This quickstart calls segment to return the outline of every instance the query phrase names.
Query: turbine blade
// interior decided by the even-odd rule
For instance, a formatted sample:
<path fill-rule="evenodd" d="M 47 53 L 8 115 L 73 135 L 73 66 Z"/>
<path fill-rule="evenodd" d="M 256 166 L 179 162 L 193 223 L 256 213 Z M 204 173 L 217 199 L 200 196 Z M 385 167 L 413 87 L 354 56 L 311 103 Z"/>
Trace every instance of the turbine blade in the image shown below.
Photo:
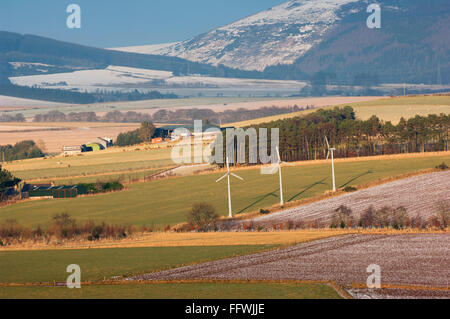
<path fill-rule="evenodd" d="M 327 137 L 325 135 L 325 139 L 327 146 L 328 150 L 330 147 Z"/>
<path fill-rule="evenodd" d="M 231 173 L 229 174 L 241 180 L 245 180 L 244 179 L 233 173 Z"/>
<path fill-rule="evenodd" d="M 226 177 L 227 177 L 227 174 L 224 175 L 218 179 L 217 178 L 216 183 L 220 181 Z"/>
<path fill-rule="evenodd" d="M 328 162 L 330 151 L 327 151 L 327 155 L 326 159 Z"/>
<path fill-rule="evenodd" d="M 226 159 L 227 172 L 229 172 L 229 160 L 227 156 Z"/>

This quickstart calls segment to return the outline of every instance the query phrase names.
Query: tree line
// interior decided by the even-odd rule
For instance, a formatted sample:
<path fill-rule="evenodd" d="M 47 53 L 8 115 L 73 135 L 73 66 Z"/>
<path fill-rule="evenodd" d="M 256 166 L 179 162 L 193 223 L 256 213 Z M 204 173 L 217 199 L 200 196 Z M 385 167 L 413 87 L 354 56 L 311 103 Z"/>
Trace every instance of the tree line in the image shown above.
<path fill-rule="evenodd" d="M 312 106 L 300 107 L 296 105 L 290 107 L 275 107 L 277 106 L 263 107 L 253 110 L 242 108 L 231 110 L 226 110 L 221 112 L 217 112 L 211 109 L 201 109 L 195 108 L 191 109 L 159 110 L 153 114 L 152 118 L 154 123 L 165 123 L 188 124 L 192 124 L 194 120 L 208 120 L 209 123 L 216 125 L 241 121 L 252 120 L 252 119 L 296 112 L 312 108 Z"/>
<path fill-rule="evenodd" d="M 156 111 L 153 115 L 145 113 L 131 111 L 121 112 L 116 110 L 108 112 L 101 117 L 94 112 L 73 112 L 66 114 L 59 111 L 50 111 L 46 113 L 35 115 L 33 122 L 100 122 L 123 123 L 139 123 L 145 121 L 159 123 L 184 124 L 192 125 L 194 120 L 208 120 L 209 123 L 216 125 L 248 120 L 264 117 L 295 112 L 313 108 L 314 106 L 299 107 L 295 105 L 292 107 L 264 107 L 254 110 L 250 110 L 242 108 L 235 110 L 226 110 L 222 112 L 216 112 L 211 109 L 197 109 L 199 108 L 187 109 L 167 110 L 165 109 Z M 5 121 L 9 118 L 5 117 Z"/>
<path fill-rule="evenodd" d="M 327 152 L 325 137 L 330 141 L 330 146 L 336 148 L 335 157 L 353 157 L 418 152 L 445 151 L 449 150 L 450 116 L 445 114 L 422 116 L 418 115 L 409 119 L 401 118 L 398 124 L 394 124 L 390 121 L 383 122 L 375 115 L 366 120 L 356 119 L 353 107 L 346 106 L 341 108 L 337 107 L 333 109 L 322 109 L 302 117 L 296 117 L 247 127 L 243 129 L 251 127 L 256 129 L 263 128 L 268 128 L 268 154 L 270 154 L 270 129 L 279 128 L 279 147 L 282 160 L 289 161 L 325 159 Z M 245 153 L 248 159 L 248 137 L 246 137 Z"/>
<path fill-rule="evenodd" d="M 107 113 L 103 116 L 99 116 L 94 112 L 72 112 L 68 114 L 58 111 L 48 111 L 50 112 L 35 115 L 32 122 L 103 122 L 126 123 L 139 123 L 143 121 L 151 121 L 152 118 L 150 114 L 140 113 L 132 111 L 124 112 L 116 111 L 112 111 Z"/>

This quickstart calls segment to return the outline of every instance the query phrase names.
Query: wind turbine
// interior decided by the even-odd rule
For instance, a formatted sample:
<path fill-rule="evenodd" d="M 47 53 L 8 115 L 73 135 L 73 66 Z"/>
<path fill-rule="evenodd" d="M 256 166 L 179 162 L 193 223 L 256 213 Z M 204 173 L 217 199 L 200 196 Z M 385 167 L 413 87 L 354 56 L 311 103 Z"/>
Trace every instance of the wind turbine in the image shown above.
<path fill-rule="evenodd" d="M 280 148 L 276 147 L 278 162 L 277 161 L 279 175 L 280 191 L 280 205 L 282 206 L 284 205 L 283 190 L 282 183 L 282 179 L 281 164 L 286 164 L 291 165 L 290 163 L 282 162 L 279 151 L 279 149 Z"/>
<path fill-rule="evenodd" d="M 243 180 L 244 179 L 235 174 L 230 172 L 229 167 L 229 162 L 228 157 L 226 157 L 226 161 L 227 171 L 225 175 L 224 175 L 220 178 L 216 180 L 216 183 L 227 177 L 228 191 L 228 202 L 229 214 L 229 218 L 232 218 L 231 198 L 230 183 L 230 175 L 235 177 L 241 180 Z"/>
<path fill-rule="evenodd" d="M 327 138 L 325 135 L 325 139 L 327 146 L 327 155 L 326 159 L 327 161 L 331 152 L 332 170 L 332 176 L 333 192 L 337 191 L 336 190 L 335 181 L 334 161 L 334 151 L 337 149 L 333 148 L 330 148 L 330 146 Z"/>

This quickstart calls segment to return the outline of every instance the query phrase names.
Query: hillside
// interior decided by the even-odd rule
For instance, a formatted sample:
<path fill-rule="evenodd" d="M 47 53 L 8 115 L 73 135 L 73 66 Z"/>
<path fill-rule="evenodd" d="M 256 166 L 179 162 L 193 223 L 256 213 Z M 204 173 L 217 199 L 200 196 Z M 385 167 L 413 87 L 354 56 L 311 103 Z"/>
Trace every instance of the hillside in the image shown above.
<path fill-rule="evenodd" d="M 13 76 L 19 76 L 67 72 L 72 72 L 77 70 L 98 69 L 104 69 L 109 65 L 113 65 L 174 72 L 176 74 L 198 74 L 214 76 L 252 77 L 250 73 L 223 67 L 216 67 L 188 61 L 179 58 L 114 51 L 74 44 L 33 35 L 24 35 L 16 33 L 0 31 L 0 84 L 7 82 L 5 78 Z"/>
<path fill-rule="evenodd" d="M 120 49 L 129 52 L 151 53 L 179 57 L 194 61 L 243 69 L 264 71 L 264 78 L 305 80 L 312 79 L 320 83 L 371 84 L 379 82 L 442 84 L 450 83 L 450 50 L 447 38 L 450 31 L 450 2 L 443 0 L 435 0 L 431 2 L 416 0 L 397 0 L 393 6 L 392 1 L 384 0 L 377 1 L 382 9 L 382 29 L 367 29 L 366 20 L 369 15 L 366 11 L 368 2 L 360 0 L 293 0 L 179 43 L 153 46 L 131 47 Z"/>

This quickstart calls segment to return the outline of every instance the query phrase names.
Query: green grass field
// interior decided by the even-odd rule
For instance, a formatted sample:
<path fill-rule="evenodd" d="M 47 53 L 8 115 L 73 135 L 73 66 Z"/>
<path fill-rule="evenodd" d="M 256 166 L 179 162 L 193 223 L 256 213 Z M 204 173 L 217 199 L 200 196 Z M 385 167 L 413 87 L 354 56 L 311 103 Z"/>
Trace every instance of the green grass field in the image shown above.
<path fill-rule="evenodd" d="M 142 172 L 142 175 L 147 175 L 157 171 L 161 167 L 176 166 L 171 159 L 171 149 L 158 149 L 146 150 L 141 146 L 137 146 L 124 152 L 119 149 L 114 152 L 109 151 L 94 153 L 86 153 L 81 156 L 42 158 L 26 160 L 20 160 L 5 164 L 3 167 L 9 170 L 16 176 L 26 180 L 30 180 L 64 178 L 64 181 L 78 181 L 79 177 L 83 182 L 88 176 L 91 179 L 101 179 L 104 177 L 98 175 L 117 172 L 114 177 L 122 176 L 126 179 L 135 176 L 138 170 L 153 171 L 149 173 Z M 55 180 L 55 184 L 62 182 Z M 104 178 L 112 178 L 109 175 Z"/>
<path fill-rule="evenodd" d="M 52 216 L 58 213 L 67 212 L 79 222 L 90 220 L 117 224 L 154 225 L 161 227 L 168 224 L 173 225 L 184 221 L 192 203 L 205 201 L 213 204 L 221 215 L 227 215 L 226 181 L 216 182 L 214 181 L 224 173 L 205 174 L 129 185 L 126 191 L 72 199 L 54 199 L 23 202 L 0 208 L 0 223 L 13 218 L 23 225 L 30 226 L 45 225 L 50 222 Z M 450 156 L 440 156 L 345 162 L 336 163 L 336 178 L 337 186 L 358 185 L 397 175 L 433 168 L 444 161 L 450 164 Z M 233 212 L 238 213 L 253 211 L 279 203 L 278 182 L 278 175 L 261 175 L 258 169 L 249 169 L 236 172 L 246 180 L 232 179 L 231 187 Z M 285 200 L 299 200 L 322 194 L 331 189 L 330 170 L 330 163 L 283 168 Z"/>
<path fill-rule="evenodd" d="M 381 98 L 376 100 L 363 102 L 351 103 L 336 106 L 341 106 L 349 105 L 353 107 L 358 118 L 365 120 L 374 115 L 385 121 L 391 121 L 396 125 L 402 116 L 407 119 L 418 115 L 425 116 L 429 114 L 439 114 L 441 113 L 450 114 L 450 96 L 415 96 L 407 97 Z M 228 124 L 226 125 L 233 125 L 239 127 L 264 123 L 298 116 L 302 116 L 317 110 L 315 109 L 261 118 L 240 122 Z M 328 108 L 334 108 L 335 106 L 327 107 Z"/>
<path fill-rule="evenodd" d="M 125 285 L 82 286 L 80 289 L 69 289 L 65 287 L 0 287 L 0 299 L 10 299 L 19 298 L 24 299 L 31 298 L 46 299 L 44 298 L 61 299 L 74 299 L 78 298 L 87 299 L 91 298 L 100 299 L 104 298 L 123 299 L 131 298 L 136 299 L 146 298 L 149 299 L 340 299 L 339 294 L 330 286 L 323 284 L 289 283 L 168 283 L 163 284 Z"/>
<path fill-rule="evenodd" d="M 53 282 L 65 282 L 68 275 L 65 268 L 71 264 L 78 264 L 81 269 L 81 281 L 96 281 L 109 279 L 113 276 L 128 276 L 172 268 L 185 265 L 220 259 L 233 256 L 249 254 L 277 247 L 276 245 L 236 245 L 231 246 L 171 247 L 153 247 L 119 248 L 85 249 L 52 250 L 16 251 L 0 251 L 1 268 L 0 277 L 0 283 Z"/>

